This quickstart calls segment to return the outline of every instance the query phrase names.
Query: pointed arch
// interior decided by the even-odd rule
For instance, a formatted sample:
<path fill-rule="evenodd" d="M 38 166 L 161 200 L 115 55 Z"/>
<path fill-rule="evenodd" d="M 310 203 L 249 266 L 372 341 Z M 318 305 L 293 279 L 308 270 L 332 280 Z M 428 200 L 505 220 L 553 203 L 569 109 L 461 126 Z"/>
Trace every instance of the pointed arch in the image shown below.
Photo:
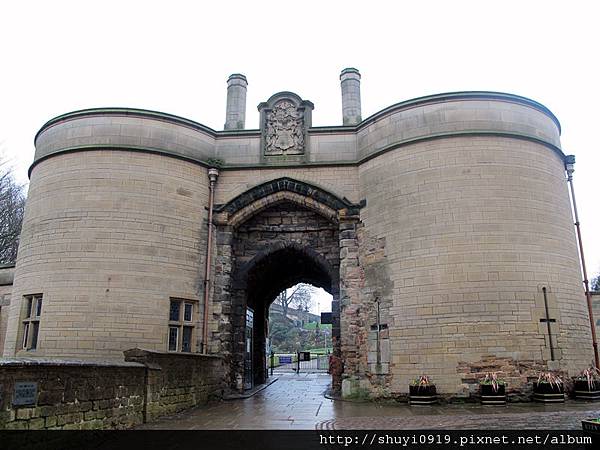
<path fill-rule="evenodd" d="M 258 185 L 239 195 L 225 204 L 216 206 L 215 212 L 225 218 L 227 224 L 235 227 L 242 223 L 250 217 L 264 209 L 284 201 L 289 201 L 312 210 L 335 222 L 338 222 L 338 214 L 343 211 L 350 215 L 358 214 L 359 209 L 364 206 L 364 202 L 357 204 L 351 203 L 348 199 L 339 197 L 317 186 L 301 181 L 286 177 L 282 177 Z"/>

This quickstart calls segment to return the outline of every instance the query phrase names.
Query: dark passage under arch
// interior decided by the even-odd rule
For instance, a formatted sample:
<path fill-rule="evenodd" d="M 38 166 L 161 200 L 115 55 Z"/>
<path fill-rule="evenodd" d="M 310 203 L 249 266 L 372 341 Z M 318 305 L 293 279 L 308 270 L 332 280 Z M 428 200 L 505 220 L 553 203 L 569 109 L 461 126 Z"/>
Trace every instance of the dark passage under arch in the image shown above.
<path fill-rule="evenodd" d="M 332 309 L 334 320 L 332 334 L 339 343 L 339 225 L 314 211 L 292 202 L 283 201 L 263 209 L 233 230 L 232 250 L 233 264 L 232 271 L 231 296 L 233 315 L 233 356 L 232 384 L 239 386 L 239 377 L 247 376 L 251 359 L 252 385 L 264 383 L 267 376 L 266 340 L 268 333 L 268 310 L 275 298 L 281 291 L 298 283 L 308 283 L 324 289 L 333 296 Z M 253 311 L 251 344 L 247 332 L 247 310 Z M 247 357 L 250 345 L 251 356 Z M 244 384 L 248 387 L 248 378 Z"/>

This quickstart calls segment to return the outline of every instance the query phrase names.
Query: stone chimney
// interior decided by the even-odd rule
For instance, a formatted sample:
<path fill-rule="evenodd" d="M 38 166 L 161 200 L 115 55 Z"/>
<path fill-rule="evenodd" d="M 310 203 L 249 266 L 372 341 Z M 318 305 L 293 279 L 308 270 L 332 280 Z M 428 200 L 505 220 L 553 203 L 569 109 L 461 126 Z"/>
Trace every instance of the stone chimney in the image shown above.
<path fill-rule="evenodd" d="M 343 125 L 356 125 L 362 121 L 361 114 L 360 81 L 361 76 L 358 70 L 354 68 L 344 68 L 340 74 L 342 97 Z"/>
<path fill-rule="evenodd" d="M 224 127 L 225 130 L 239 130 L 245 128 L 246 100 L 247 80 L 245 76 L 241 74 L 231 74 L 227 81 L 227 94 L 226 117 L 226 121 Z"/>

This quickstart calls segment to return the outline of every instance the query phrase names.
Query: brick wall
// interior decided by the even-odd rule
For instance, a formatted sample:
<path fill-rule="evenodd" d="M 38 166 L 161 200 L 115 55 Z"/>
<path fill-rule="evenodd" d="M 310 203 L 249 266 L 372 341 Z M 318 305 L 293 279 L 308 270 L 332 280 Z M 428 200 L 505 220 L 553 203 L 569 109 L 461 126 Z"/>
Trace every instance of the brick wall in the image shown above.
<path fill-rule="evenodd" d="M 0 360 L 0 429 L 124 429 L 194 406 L 205 403 L 209 400 L 223 398 L 223 366 L 221 358 L 194 354 L 173 354 L 134 349 L 126 352 L 127 363 L 15 358 Z M 15 383 L 34 382 L 38 384 L 34 403 L 29 405 L 14 405 Z"/>

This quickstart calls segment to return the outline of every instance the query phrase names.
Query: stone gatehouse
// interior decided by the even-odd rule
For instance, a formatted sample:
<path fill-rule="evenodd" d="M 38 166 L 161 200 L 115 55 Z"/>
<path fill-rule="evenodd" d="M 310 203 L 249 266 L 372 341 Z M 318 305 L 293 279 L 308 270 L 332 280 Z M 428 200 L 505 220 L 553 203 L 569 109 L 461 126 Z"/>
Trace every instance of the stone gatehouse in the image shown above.
<path fill-rule="evenodd" d="M 35 136 L 36 155 L 30 170 L 30 188 L 11 296 L 0 309 L 5 357 L 15 356 L 120 360 L 124 350 L 137 347 L 154 351 L 199 352 L 224 357 L 229 388 L 243 390 L 248 372 L 252 384 L 264 381 L 268 306 L 279 291 L 301 281 L 322 287 L 333 296 L 335 352 L 345 364 L 339 380 L 346 395 L 364 391 L 375 397 L 406 394 L 409 380 L 424 373 L 432 377 L 443 394 L 464 395 L 479 370 L 501 370 L 515 390 L 524 386 L 534 369 L 551 368 L 574 374 L 592 362 L 592 347 L 565 174 L 565 155 L 560 148 L 560 123 L 546 107 L 525 97 L 495 92 L 462 92 L 434 95 L 396 103 L 367 118 L 361 119 L 359 71 L 347 68 L 340 74 L 343 110 L 342 125 L 312 127 L 312 103 L 291 92 L 279 92 L 260 105 L 259 129 L 245 129 L 246 77 L 236 73 L 228 79 L 226 128 L 219 132 L 191 120 L 159 112 L 125 108 L 103 108 L 71 112 L 48 121 Z M 552 342 L 547 334 L 545 300 L 552 322 Z"/>

